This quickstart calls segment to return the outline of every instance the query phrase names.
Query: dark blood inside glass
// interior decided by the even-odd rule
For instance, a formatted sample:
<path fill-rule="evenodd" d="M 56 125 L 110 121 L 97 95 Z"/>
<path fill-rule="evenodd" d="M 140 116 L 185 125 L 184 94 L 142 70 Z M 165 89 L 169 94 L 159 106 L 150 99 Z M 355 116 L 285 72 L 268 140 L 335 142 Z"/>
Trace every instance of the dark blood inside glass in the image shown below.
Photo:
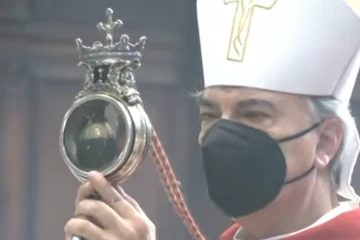
<path fill-rule="evenodd" d="M 83 128 L 77 141 L 76 155 L 77 159 L 77 164 L 81 169 L 86 170 L 100 170 L 108 166 L 116 159 L 118 154 L 117 143 L 115 132 L 107 120 L 104 113 L 105 112 L 105 108 L 103 104 L 98 104 L 93 106 L 92 110 L 92 114 L 89 115 L 87 122 Z"/>
<path fill-rule="evenodd" d="M 117 155 L 116 139 L 113 137 L 107 137 L 109 138 L 86 139 L 79 139 L 77 146 L 77 152 L 78 164 L 82 169 L 95 170 L 101 169 L 106 167 L 113 162 Z"/>

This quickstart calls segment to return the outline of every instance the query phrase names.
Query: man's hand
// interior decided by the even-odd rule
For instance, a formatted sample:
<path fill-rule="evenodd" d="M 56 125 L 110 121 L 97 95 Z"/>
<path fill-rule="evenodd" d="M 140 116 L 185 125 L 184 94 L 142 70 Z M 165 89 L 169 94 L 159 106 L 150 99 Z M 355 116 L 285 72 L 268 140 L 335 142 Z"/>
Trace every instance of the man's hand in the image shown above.
<path fill-rule="evenodd" d="M 76 236 L 81 237 L 87 240 L 156 240 L 155 226 L 142 210 L 136 201 L 129 196 L 119 187 L 114 188 L 99 172 L 90 172 L 88 178 L 88 182 L 84 184 L 79 188 L 76 200 L 76 205 L 75 216 L 66 223 L 65 230 L 67 239 L 71 239 L 72 236 Z M 97 200 L 87 199 L 92 193 L 96 192 L 101 195 L 102 201 Z"/>

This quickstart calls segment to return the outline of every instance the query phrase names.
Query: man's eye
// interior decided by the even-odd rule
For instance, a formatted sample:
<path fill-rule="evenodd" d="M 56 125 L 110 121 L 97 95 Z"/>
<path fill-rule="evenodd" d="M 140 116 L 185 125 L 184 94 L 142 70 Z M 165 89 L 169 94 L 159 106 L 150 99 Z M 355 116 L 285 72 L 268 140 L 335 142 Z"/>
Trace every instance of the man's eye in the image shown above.
<path fill-rule="evenodd" d="M 255 111 L 249 111 L 245 113 L 244 112 L 243 116 L 249 119 L 262 119 L 269 118 L 270 116 L 270 115 L 263 112 Z"/>
<path fill-rule="evenodd" d="M 201 120 L 203 121 L 210 120 L 218 118 L 217 117 L 215 114 L 211 113 L 201 113 L 200 116 Z"/>

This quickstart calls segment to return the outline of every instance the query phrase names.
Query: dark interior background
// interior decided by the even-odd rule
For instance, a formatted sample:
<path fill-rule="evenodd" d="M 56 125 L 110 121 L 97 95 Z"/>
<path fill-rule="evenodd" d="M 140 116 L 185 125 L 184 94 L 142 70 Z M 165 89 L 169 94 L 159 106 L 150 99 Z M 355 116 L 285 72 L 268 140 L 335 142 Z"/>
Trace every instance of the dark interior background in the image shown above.
<path fill-rule="evenodd" d="M 148 113 L 163 142 L 182 185 L 189 206 L 208 239 L 217 239 L 219 234 L 230 222 L 217 211 L 207 198 L 197 143 L 199 124 L 195 102 L 190 98 L 189 93 L 201 87 L 202 72 L 199 49 L 195 0 L 170 1 L 162 0 L 31 0 L 0 0 L 0 7 L 0 240 L 37 240 L 64 239 L 63 226 L 67 219 L 72 216 L 75 194 L 79 184 L 70 173 L 60 157 L 58 146 L 58 137 L 60 124 L 65 112 L 82 86 L 85 71 L 76 67 L 78 59 L 74 38 L 80 37 L 87 46 L 95 40 L 104 40 L 104 34 L 97 31 L 95 26 L 100 21 L 105 21 L 105 9 L 110 6 L 124 23 L 119 33 L 127 33 L 134 40 L 144 35 L 148 38 L 143 60 L 143 66 L 136 71 L 136 78 Z M 144 164 L 125 185 L 125 190 L 137 200 L 156 224 L 159 240 L 174 239 L 178 240 L 191 239 L 167 199 L 152 160 L 148 158 Z M 360 88 L 356 87 L 352 101 L 355 116 L 359 114 Z M 355 184 L 360 190 L 360 170 L 358 165 L 356 171 Z"/>

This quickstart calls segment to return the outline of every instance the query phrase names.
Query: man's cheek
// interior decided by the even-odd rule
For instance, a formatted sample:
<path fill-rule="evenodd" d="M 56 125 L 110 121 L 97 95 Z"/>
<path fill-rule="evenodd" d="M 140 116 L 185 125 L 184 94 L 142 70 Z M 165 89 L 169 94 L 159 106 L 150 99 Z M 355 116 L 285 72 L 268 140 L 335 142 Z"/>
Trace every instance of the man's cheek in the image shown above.
<path fill-rule="evenodd" d="M 295 142 L 282 145 L 281 148 L 285 158 L 287 169 L 286 179 L 291 179 L 297 176 L 307 170 L 310 166 L 315 164 L 311 162 L 313 158 L 311 156 L 308 151 L 312 148 L 307 146 L 301 141 L 298 141 L 296 144 Z"/>

